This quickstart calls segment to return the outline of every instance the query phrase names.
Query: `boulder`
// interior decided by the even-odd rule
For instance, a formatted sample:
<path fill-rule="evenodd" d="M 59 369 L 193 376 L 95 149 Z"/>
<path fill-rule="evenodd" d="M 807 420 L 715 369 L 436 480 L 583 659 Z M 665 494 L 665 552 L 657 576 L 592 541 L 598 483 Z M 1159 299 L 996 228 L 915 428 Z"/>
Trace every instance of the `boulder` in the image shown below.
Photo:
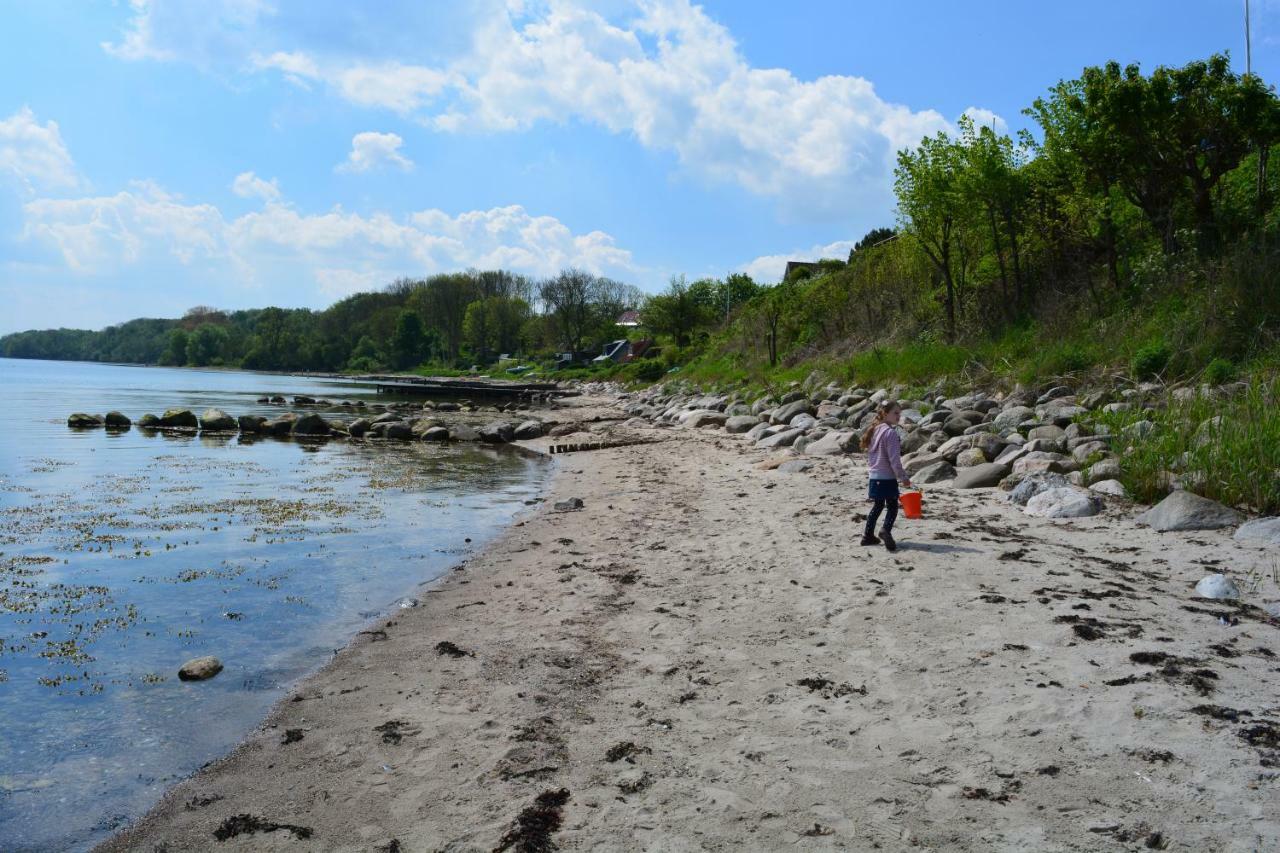
<path fill-rule="evenodd" d="M 766 449 L 791 446 L 795 441 L 805 431 L 798 429 L 786 429 L 768 436 L 757 441 L 755 446 L 761 448 Z"/>
<path fill-rule="evenodd" d="M 511 423 L 504 421 L 496 421 L 486 424 L 478 430 L 481 441 L 488 443 L 508 443 L 514 439 L 515 428 Z"/>
<path fill-rule="evenodd" d="M 1042 439 L 1049 439 L 1055 441 L 1063 441 L 1066 437 L 1065 430 L 1059 426 L 1053 425 L 1043 425 L 1032 428 L 1029 432 L 1027 436 L 1029 440 Z"/>
<path fill-rule="evenodd" d="M 1063 488 L 1069 485 L 1067 478 L 1058 473 L 1038 473 L 1023 477 L 1007 496 L 1009 501 L 1020 506 L 1025 506 L 1032 498 L 1041 493 L 1052 489 Z"/>
<path fill-rule="evenodd" d="M 187 428 L 194 429 L 199 426 L 199 421 L 194 413 L 188 409 L 169 409 L 160 417 L 159 425 L 168 428 Z"/>
<path fill-rule="evenodd" d="M 961 435 L 968 429 L 974 425 L 974 422 L 959 415 L 952 415 L 943 422 L 943 429 L 949 436 L 957 436 Z"/>
<path fill-rule="evenodd" d="M 1118 480 L 1122 473 L 1120 461 L 1115 458 L 1105 458 L 1095 463 L 1087 470 L 1086 481 L 1092 483 L 1107 480 Z"/>
<path fill-rule="evenodd" d="M 131 425 L 131 419 L 119 411 L 110 411 L 104 417 L 105 426 L 109 429 L 128 429 Z"/>
<path fill-rule="evenodd" d="M 1280 545 L 1280 517 L 1267 517 L 1249 521 L 1241 525 L 1234 534 L 1235 540 L 1265 544 Z"/>
<path fill-rule="evenodd" d="M 727 422 L 727 416 L 722 412 L 707 410 L 696 410 L 681 417 L 681 421 L 684 426 L 690 428 L 712 427 L 721 426 Z"/>
<path fill-rule="evenodd" d="M 1195 586 L 1196 593 L 1202 597 L 1212 599 L 1227 599 L 1234 600 L 1240 598 L 1240 591 L 1234 582 L 1222 574 L 1211 574 L 1201 579 Z"/>
<path fill-rule="evenodd" d="M 726 419 L 724 426 L 727 433 L 734 434 L 739 434 L 747 432 L 760 423 L 759 418 L 754 415 L 736 415 Z"/>
<path fill-rule="evenodd" d="M 786 473 L 803 473 L 813 468 L 814 463 L 808 460 L 800 459 L 793 459 L 782 463 L 776 470 Z"/>
<path fill-rule="evenodd" d="M 237 420 L 218 408 L 208 408 L 199 416 L 199 423 L 202 431 L 215 432 L 227 432 L 236 430 L 238 426 Z"/>
<path fill-rule="evenodd" d="M 1085 463 L 1089 457 L 1095 454 L 1104 454 L 1109 452 L 1110 448 L 1108 444 L 1102 441 L 1094 440 L 1090 440 L 1076 445 L 1070 451 L 1071 457 L 1081 464 Z"/>
<path fill-rule="evenodd" d="M 1009 466 L 993 462 L 974 466 L 959 471 L 954 482 L 954 486 L 959 489 L 983 488 L 996 486 L 1010 471 Z"/>
<path fill-rule="evenodd" d="M 160 420 L 158 416 L 149 413 L 143 415 L 139 420 L 137 425 L 141 428 L 146 429 L 154 429 L 160 427 Z"/>
<path fill-rule="evenodd" d="M 828 456 L 839 455 L 850 452 L 856 448 L 858 440 L 856 433 L 851 431 L 832 431 L 805 446 L 804 451 L 809 456 Z"/>
<path fill-rule="evenodd" d="M 1030 451 L 1019 458 L 1013 463 L 1012 470 L 1014 474 L 1023 475 L 1045 472 L 1064 474 L 1076 467 L 1073 461 L 1060 454 L 1043 451 Z"/>
<path fill-rule="evenodd" d="M 395 421 L 382 424 L 380 430 L 382 437 L 392 440 L 399 440 L 408 441 L 412 440 L 416 437 L 411 427 L 407 422 L 401 421 Z"/>
<path fill-rule="evenodd" d="M 310 436 L 329 436 L 332 430 L 327 420 L 317 414 L 311 413 L 300 417 L 294 422 L 292 430 L 293 435 Z"/>
<path fill-rule="evenodd" d="M 919 469 L 911 478 L 913 483 L 925 485 L 942 482 L 954 479 L 957 475 L 956 469 L 946 461 L 939 461 Z"/>
<path fill-rule="evenodd" d="M 457 441 L 479 441 L 481 438 L 480 432 L 475 428 L 467 424 L 456 424 L 450 427 L 450 438 Z M 567 435 L 577 431 L 573 425 L 564 425 L 571 428 L 566 432 L 560 434 Z"/>
<path fill-rule="evenodd" d="M 534 420 L 528 420 L 519 424 L 515 429 L 514 436 L 516 440 L 529 440 L 538 438 L 542 436 L 544 430 L 544 426 L 541 422 Z"/>
<path fill-rule="evenodd" d="M 83 413 L 75 413 L 70 415 L 67 422 L 69 427 L 76 428 L 94 428 L 104 426 L 104 420 L 101 416 Z"/>
<path fill-rule="evenodd" d="M 989 461 L 981 448 L 973 447 L 962 451 L 958 454 L 955 465 L 959 468 L 966 468 L 985 463 Z"/>
<path fill-rule="evenodd" d="M 788 425 L 794 428 L 808 430 L 812 429 L 818 425 L 817 419 L 811 415 L 806 413 L 801 413 L 794 416 L 790 421 Z"/>
<path fill-rule="evenodd" d="M 1015 428 L 1025 421 L 1034 417 L 1034 412 L 1031 408 L 1024 406 L 1012 406 L 1003 410 L 994 417 L 993 424 L 998 429 Z"/>
<path fill-rule="evenodd" d="M 1179 490 L 1171 493 L 1163 501 L 1137 517 L 1136 522 L 1150 527 L 1159 532 L 1174 531 L 1218 529 L 1239 524 L 1244 520 L 1244 516 L 1235 510 L 1216 502 L 1187 491 Z"/>
<path fill-rule="evenodd" d="M 787 423 L 798 414 L 813 414 L 815 410 L 807 399 L 797 399 L 786 403 L 772 413 L 771 420 L 775 423 L 783 424 Z"/>
<path fill-rule="evenodd" d="M 1113 479 L 1108 479 L 1092 483 L 1089 487 L 1092 491 L 1113 497 L 1125 499 L 1129 499 L 1129 494 L 1127 490 L 1119 480 Z"/>
<path fill-rule="evenodd" d="M 290 413 L 275 419 L 267 421 L 263 426 L 262 431 L 267 434 L 275 436 L 280 436 L 287 435 L 291 432 L 296 416 Z"/>
<path fill-rule="evenodd" d="M 206 656 L 189 660 L 180 667 L 178 674 L 180 680 L 191 681 L 206 680 L 215 676 L 224 669 L 222 664 L 216 657 Z"/>
<path fill-rule="evenodd" d="M 246 433 L 253 434 L 262 432 L 267 420 L 264 416 L 256 415 L 241 415 L 237 420 L 237 425 L 241 433 Z"/>
<path fill-rule="evenodd" d="M 357 418 L 348 425 L 348 431 L 351 436 L 359 438 L 365 435 L 369 430 L 372 424 L 371 420 L 367 418 Z"/>
<path fill-rule="evenodd" d="M 1046 518 L 1077 518 L 1095 516 L 1102 508 L 1101 500 L 1083 490 L 1069 486 L 1054 488 L 1050 488 L 1035 495 L 1027 502 L 1024 511 L 1027 515 Z"/>
<path fill-rule="evenodd" d="M 421 440 L 426 441 L 439 441 L 437 442 L 447 441 L 450 437 L 450 433 L 448 429 L 442 426 L 435 426 L 427 429 L 421 433 Z"/>
<path fill-rule="evenodd" d="M 762 421 L 749 429 L 745 434 L 745 438 L 754 443 L 769 435 L 770 425 L 767 421 Z"/>

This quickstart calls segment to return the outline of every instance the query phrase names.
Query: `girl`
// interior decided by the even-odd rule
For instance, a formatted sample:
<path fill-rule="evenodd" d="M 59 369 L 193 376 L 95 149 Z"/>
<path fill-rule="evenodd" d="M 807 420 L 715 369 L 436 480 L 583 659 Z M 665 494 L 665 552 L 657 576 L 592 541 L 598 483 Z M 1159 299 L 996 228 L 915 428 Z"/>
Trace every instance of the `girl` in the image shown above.
<path fill-rule="evenodd" d="M 901 406 L 895 401 L 885 400 L 878 405 L 875 419 L 864 432 L 861 439 L 862 449 L 867 453 L 870 479 L 869 496 L 874 505 L 867 517 L 861 545 L 865 546 L 883 543 L 888 551 L 893 552 L 897 547 L 892 535 L 892 527 L 897 517 L 900 480 L 904 487 L 910 488 L 911 482 L 901 463 L 899 437 L 896 428 L 901 416 Z M 884 510 L 884 524 L 879 539 L 874 534 L 875 524 Z"/>

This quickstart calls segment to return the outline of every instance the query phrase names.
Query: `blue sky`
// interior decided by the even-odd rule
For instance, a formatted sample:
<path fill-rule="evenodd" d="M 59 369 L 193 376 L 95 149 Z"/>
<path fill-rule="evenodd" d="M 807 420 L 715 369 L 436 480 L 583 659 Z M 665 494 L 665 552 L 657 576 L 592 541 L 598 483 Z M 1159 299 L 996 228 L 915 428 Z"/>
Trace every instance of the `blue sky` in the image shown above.
<path fill-rule="evenodd" d="M 1072 2 L 754 2 L 478 0 L 470 3 L 312 0 L 0 0 L 0 305 L 0 332 L 52 325 L 97 328 L 137 316 L 176 316 L 191 305 L 323 307 L 346 294 L 407 277 L 460 268 L 502 266 L 541 276 L 574 264 L 656 291 L 674 274 L 719 275 L 742 269 L 770 282 L 786 258 L 841 254 L 868 229 L 893 222 L 891 174 L 894 149 L 952 124 L 966 111 L 1015 131 L 1025 125 L 1019 111 L 1056 81 L 1111 58 L 1152 68 L 1228 50 L 1243 68 L 1243 3 L 1236 0 L 1076 0 Z M 1270 82 L 1280 70 L 1280 1 L 1255 0 L 1254 67 Z"/>

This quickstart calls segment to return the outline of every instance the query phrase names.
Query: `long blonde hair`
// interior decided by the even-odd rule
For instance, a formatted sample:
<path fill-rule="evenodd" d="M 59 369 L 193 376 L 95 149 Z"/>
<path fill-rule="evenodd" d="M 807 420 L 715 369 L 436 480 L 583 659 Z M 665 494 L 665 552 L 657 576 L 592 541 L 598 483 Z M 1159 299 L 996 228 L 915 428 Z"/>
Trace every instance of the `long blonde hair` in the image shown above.
<path fill-rule="evenodd" d="M 869 450 L 874 435 L 878 427 L 885 423 L 886 416 L 892 412 L 900 410 L 901 406 L 897 401 L 885 399 L 878 404 L 875 417 L 872 422 L 863 432 L 860 443 L 863 451 Z"/>

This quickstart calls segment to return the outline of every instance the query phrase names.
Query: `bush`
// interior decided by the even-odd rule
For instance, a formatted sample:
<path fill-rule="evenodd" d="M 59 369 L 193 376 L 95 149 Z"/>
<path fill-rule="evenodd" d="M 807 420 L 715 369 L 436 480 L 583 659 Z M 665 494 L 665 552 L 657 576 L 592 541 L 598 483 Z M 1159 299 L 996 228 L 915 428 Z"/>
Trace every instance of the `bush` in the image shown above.
<path fill-rule="evenodd" d="M 644 382 L 654 382 L 659 380 L 665 375 L 666 370 L 658 359 L 648 359 L 637 362 L 632 365 L 632 373 L 635 379 Z"/>
<path fill-rule="evenodd" d="M 1131 366 L 1134 376 L 1139 379 L 1150 379 L 1156 377 L 1167 367 L 1172 355 L 1167 345 L 1162 341 L 1142 346 L 1134 355 Z"/>
<path fill-rule="evenodd" d="M 1223 358 L 1215 358 L 1206 367 L 1203 374 L 1203 380 L 1210 385 L 1220 385 L 1230 381 L 1235 377 L 1236 371 L 1235 365 Z"/>

